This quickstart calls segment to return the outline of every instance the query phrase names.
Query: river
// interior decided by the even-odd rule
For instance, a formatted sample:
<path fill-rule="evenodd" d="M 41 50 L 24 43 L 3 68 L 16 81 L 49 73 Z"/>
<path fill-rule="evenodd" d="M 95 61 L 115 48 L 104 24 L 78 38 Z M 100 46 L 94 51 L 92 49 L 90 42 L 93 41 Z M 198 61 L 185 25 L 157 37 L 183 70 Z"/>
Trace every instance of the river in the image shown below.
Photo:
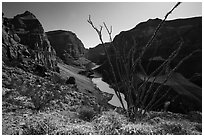
<path fill-rule="evenodd" d="M 92 80 L 95 85 L 96 83 L 96 85 L 102 92 L 106 92 L 112 94 L 113 94 L 113 95 L 112 99 L 107 103 L 109 103 L 114 106 L 118 107 L 122 107 L 122 106 L 116 94 L 115 93 L 114 89 L 110 88 L 109 84 L 105 83 L 107 82 L 102 81 L 102 78 L 93 78 Z M 127 110 L 127 104 L 125 100 L 124 94 L 120 93 L 125 107 Z"/>

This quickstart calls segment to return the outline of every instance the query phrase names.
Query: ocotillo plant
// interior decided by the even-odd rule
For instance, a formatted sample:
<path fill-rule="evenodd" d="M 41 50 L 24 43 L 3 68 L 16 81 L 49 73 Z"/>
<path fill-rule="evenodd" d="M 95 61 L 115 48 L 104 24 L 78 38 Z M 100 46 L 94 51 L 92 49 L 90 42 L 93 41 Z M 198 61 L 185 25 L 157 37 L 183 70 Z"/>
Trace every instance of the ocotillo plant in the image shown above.
<path fill-rule="evenodd" d="M 124 93 L 126 98 L 125 98 L 127 102 L 129 115 L 131 117 L 135 117 L 139 114 L 144 114 L 148 111 L 152 109 L 152 107 L 156 105 L 163 97 L 167 95 L 170 89 L 167 89 L 166 93 L 161 97 L 157 101 L 156 98 L 161 89 L 171 76 L 174 71 L 187 59 L 191 57 L 193 54 L 199 52 L 196 50 L 191 53 L 182 59 L 180 61 L 172 70 L 169 69 L 169 65 L 172 61 L 178 54 L 183 44 L 183 40 L 181 37 L 177 49 L 175 49 L 165 61 L 149 75 L 146 73 L 149 67 L 145 70 L 142 64 L 142 58 L 144 54 L 147 50 L 152 44 L 158 32 L 162 26 L 165 22 L 167 18 L 180 3 L 179 1 L 165 16 L 163 20 L 159 24 L 155 30 L 151 38 L 140 52 L 139 50 L 138 52 L 136 39 L 132 38 L 133 44 L 129 50 L 124 48 L 128 45 L 123 45 L 124 49 L 120 52 L 114 44 L 112 40 L 112 26 L 109 30 L 107 26 L 104 22 L 103 24 L 107 32 L 110 39 L 111 47 L 113 50 L 113 54 L 112 52 L 111 56 L 104 44 L 102 37 L 102 32 L 103 26 L 100 26 L 100 29 L 96 28 L 91 20 L 91 17 L 89 16 L 88 22 L 94 29 L 96 31 L 103 46 L 110 66 L 113 77 L 115 88 L 114 88 L 117 96 L 119 99 L 124 109 L 124 106 L 120 94 L 120 92 Z M 165 74 L 166 78 L 164 80 L 160 85 L 155 87 L 155 83 L 157 79 L 157 75 L 158 76 L 162 74 Z M 143 80 L 138 73 L 139 72 L 146 76 Z M 154 77 L 153 81 L 149 84 L 148 80 L 152 77 Z M 147 98 L 148 98 L 151 92 L 152 97 L 147 103 Z M 113 59 L 115 62 L 115 67 L 113 64 Z"/>
<path fill-rule="evenodd" d="M 102 44 L 104 48 L 104 50 L 106 54 L 109 64 L 111 68 L 111 72 L 113 73 L 114 82 L 117 83 L 115 71 L 114 72 L 113 66 L 111 62 L 110 57 L 106 48 L 103 41 L 102 36 L 102 28 L 104 27 L 100 26 L 100 30 L 94 26 L 93 22 L 91 21 L 91 17 L 89 14 L 89 19 L 87 20 L 88 22 L 96 31 Z M 115 93 L 119 99 L 122 105 L 123 109 L 125 109 L 121 96 L 119 91 L 119 87 L 117 85 L 117 90 L 115 90 Z"/>

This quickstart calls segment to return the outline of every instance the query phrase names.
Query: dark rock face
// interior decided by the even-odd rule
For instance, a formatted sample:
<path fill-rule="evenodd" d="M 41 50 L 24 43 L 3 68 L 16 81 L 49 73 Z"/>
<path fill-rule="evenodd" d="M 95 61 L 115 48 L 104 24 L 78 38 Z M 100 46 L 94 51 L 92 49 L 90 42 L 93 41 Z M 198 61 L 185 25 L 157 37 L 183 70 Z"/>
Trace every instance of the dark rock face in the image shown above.
<path fill-rule="evenodd" d="M 171 62 L 170 67 L 171 68 L 175 67 L 181 59 L 188 55 L 195 50 L 201 50 L 192 56 L 188 60 L 184 61 L 180 67 L 175 71 L 181 74 L 188 80 L 193 83 L 201 87 L 202 85 L 202 17 L 195 17 L 193 18 L 181 19 L 166 21 L 162 27 L 159 31 L 155 39 L 151 45 L 147 50 L 142 58 L 142 64 L 144 68 L 148 75 L 155 70 L 174 50 L 178 48 L 180 40 L 183 39 L 184 43 L 176 58 Z M 159 19 L 151 19 L 146 22 L 143 22 L 139 24 L 134 28 L 128 31 L 124 31 L 119 34 L 114 38 L 113 43 L 118 52 L 118 54 L 127 57 L 128 53 L 133 46 L 137 46 L 136 47 L 135 57 L 138 57 L 142 50 L 154 33 L 154 32 L 158 25 L 162 21 Z M 111 74 L 110 67 L 105 57 L 100 56 L 102 48 L 99 52 L 99 45 L 95 49 L 91 49 L 86 53 L 88 53 L 87 58 L 96 63 L 103 62 L 102 66 L 98 68 L 98 72 L 103 73 L 103 79 L 108 82 L 113 81 Z M 185 97 L 184 101 L 181 103 L 181 99 L 176 100 L 174 104 L 175 105 L 171 104 L 172 108 L 171 110 L 175 109 L 178 113 L 180 111 L 176 104 L 181 104 L 188 101 L 193 98 L 189 97 Z M 110 47 L 108 51 L 110 55 L 115 56 L 112 48 Z M 115 66 L 115 59 L 111 58 L 114 68 Z M 185 109 L 191 105 L 193 101 L 189 102 L 192 102 L 183 108 Z M 148 68 L 147 67 L 151 59 L 151 62 Z M 121 71 L 122 74 L 125 71 Z M 176 94 L 171 96 L 174 96 L 178 93 L 174 93 Z"/>
<path fill-rule="evenodd" d="M 171 67 L 174 67 L 182 58 L 186 56 L 193 51 L 198 49 L 202 50 L 202 17 L 194 17 L 196 18 L 181 19 L 166 21 L 163 26 L 158 33 L 154 41 L 150 47 L 145 53 L 143 57 L 143 62 L 142 62 L 147 69 L 146 63 L 152 58 L 156 57 L 160 57 L 166 60 L 170 54 L 177 48 L 179 44 L 178 44 L 181 39 L 183 39 L 184 43 L 178 55 L 171 64 Z M 129 50 L 132 46 L 135 39 L 137 48 L 136 54 L 138 55 L 146 44 L 153 34 L 156 28 L 161 21 L 160 19 L 155 19 L 153 20 L 151 19 L 146 22 L 141 23 L 131 30 L 125 32 L 121 32 L 120 34 L 115 37 L 113 42 L 115 46 L 119 51 L 122 55 L 123 53 L 127 54 Z M 181 73 L 185 77 L 190 79 L 193 75 L 197 73 L 201 74 L 202 70 L 202 52 L 201 52 L 194 55 L 189 59 L 182 64 L 177 71 L 177 72 Z M 152 61 L 149 67 L 149 73 L 153 71 L 159 65 L 155 65 L 157 61 Z M 202 84 L 197 81 L 195 83 L 201 86 Z"/>
<path fill-rule="evenodd" d="M 163 59 L 167 59 L 170 54 L 177 48 L 178 48 L 179 42 L 181 38 L 185 41 L 177 57 L 172 61 L 171 68 L 175 66 L 181 59 L 190 53 L 195 50 L 202 49 L 202 17 L 194 17 L 196 18 L 181 19 L 166 21 L 163 26 L 158 33 L 153 43 L 145 53 L 142 60 L 145 70 L 150 59 L 154 63 L 151 63 L 148 71 L 149 73 L 156 69 L 161 62 L 163 62 Z M 136 46 L 136 56 L 138 56 L 142 49 L 146 44 L 153 34 L 155 29 L 161 21 L 160 19 L 151 19 L 146 22 L 140 23 L 134 28 L 128 31 L 124 31 L 119 34 L 114 38 L 113 43 L 120 55 L 127 56 L 128 52 L 132 47 L 132 45 Z M 194 54 L 191 58 L 187 60 L 178 68 L 177 72 L 181 73 L 185 77 L 189 79 L 193 76 L 197 74 L 201 76 L 202 68 L 202 53 L 201 52 Z M 103 50 L 102 45 L 99 45 L 94 48 L 89 49 L 87 53 L 86 52 L 86 57 L 90 60 L 96 63 L 100 62 L 105 64 L 100 67 L 102 68 L 109 72 L 108 64 Z M 111 46 L 107 46 L 110 55 L 114 55 Z M 197 84 L 197 85 L 201 86 L 201 79 L 192 82 Z M 134 45 L 134 41 L 136 44 Z M 113 60 L 113 64 L 115 63 Z"/>
<path fill-rule="evenodd" d="M 37 64 L 44 66 L 47 69 L 56 71 L 55 70 L 57 66 L 56 57 L 56 53 L 54 49 L 52 48 L 41 24 L 37 18 L 31 13 L 27 10 L 25 13 L 17 15 L 13 18 L 9 19 L 7 18 L 3 18 L 2 41 L 2 49 L 3 53 L 2 57 L 4 62 L 7 63 L 14 62 L 23 63 L 25 67 L 26 66 Z"/>
<path fill-rule="evenodd" d="M 85 49 L 83 44 L 79 38 L 77 38 L 76 34 L 72 33 L 74 32 L 61 30 L 57 30 L 55 31 L 51 31 L 46 33 L 51 44 L 55 50 L 58 57 L 60 57 L 65 63 L 70 64 L 71 64 L 72 61 L 78 59 L 78 58 L 83 56 L 85 52 Z"/>
<path fill-rule="evenodd" d="M 97 46 L 93 48 L 89 48 L 87 52 L 85 53 L 85 57 L 93 62 L 95 62 L 97 64 L 102 64 L 106 58 L 105 56 L 105 52 L 102 44 L 101 44 L 97 45 Z M 105 43 L 105 45 L 108 49 L 110 47 L 110 43 Z"/>

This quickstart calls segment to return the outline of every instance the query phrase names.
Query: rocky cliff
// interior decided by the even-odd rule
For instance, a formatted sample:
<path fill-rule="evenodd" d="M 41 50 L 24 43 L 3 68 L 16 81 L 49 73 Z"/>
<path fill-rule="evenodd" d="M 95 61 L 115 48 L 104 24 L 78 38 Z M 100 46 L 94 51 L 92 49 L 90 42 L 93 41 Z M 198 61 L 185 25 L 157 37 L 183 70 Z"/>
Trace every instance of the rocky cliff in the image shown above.
<path fill-rule="evenodd" d="M 76 60 L 83 56 L 85 52 L 85 49 L 83 44 L 80 39 L 76 36 L 76 34 L 70 31 L 58 30 L 54 31 L 50 31 L 46 33 L 51 44 L 55 50 L 58 57 L 59 57 L 67 64 L 72 64 L 73 60 Z"/>
<path fill-rule="evenodd" d="M 56 52 L 55 51 L 51 46 L 49 41 L 45 33 L 41 23 L 39 21 L 31 12 L 27 11 L 25 13 L 16 15 L 14 18 L 9 18 L 3 17 L 2 34 L 2 58 L 4 63 L 12 65 L 17 65 L 23 69 L 32 70 L 35 68 L 37 69 L 42 68 L 52 70 L 54 71 L 57 70 Z"/>
<path fill-rule="evenodd" d="M 145 64 L 150 61 L 155 62 L 150 64 L 149 69 L 150 72 L 154 70 L 157 66 L 155 67 L 156 61 L 152 61 L 157 57 L 164 59 L 167 59 L 170 54 L 178 47 L 179 43 L 183 39 L 183 45 L 178 55 L 171 64 L 171 67 L 175 66 L 181 59 L 186 56 L 190 53 L 195 50 L 202 49 L 202 17 L 195 17 L 193 18 L 179 19 L 167 21 L 164 24 L 157 34 L 155 39 L 152 44 L 145 53 L 143 57 L 143 63 L 146 69 L 147 67 Z M 113 44 L 115 45 L 122 55 L 122 53 L 127 53 L 135 41 L 137 49 L 136 54 L 140 54 L 141 50 L 147 43 L 154 33 L 154 31 L 162 20 L 158 19 L 151 19 L 146 22 L 140 23 L 134 28 L 128 31 L 122 32 L 114 38 Z M 202 70 L 202 52 L 198 52 L 200 53 L 195 54 L 189 59 L 182 64 L 177 71 L 178 72 L 183 74 L 186 78 L 190 78 L 197 73 L 201 74 Z M 202 83 L 197 83 L 200 84 Z"/>
<path fill-rule="evenodd" d="M 141 60 L 142 65 L 147 75 L 148 75 L 152 72 L 168 58 L 171 54 L 171 53 L 177 49 L 183 40 L 183 43 L 181 48 L 176 57 L 171 62 L 165 72 L 169 71 L 177 65 L 181 59 L 185 57 L 196 50 L 200 51 L 194 54 L 188 59 L 183 62 L 175 72 L 172 77 L 172 78 L 176 77 L 175 80 L 169 80 L 169 85 L 165 85 L 164 88 L 171 87 L 172 89 L 167 97 L 164 101 L 169 100 L 167 99 L 173 100 L 172 97 L 179 96 L 170 106 L 171 111 L 185 113 L 190 110 L 201 110 L 202 102 L 202 38 L 202 17 L 193 17 L 195 18 L 179 19 L 166 21 L 158 32 L 154 40 L 151 45 L 146 51 L 143 56 Z M 134 60 L 138 57 L 144 47 L 153 35 L 157 27 L 162 20 L 158 19 L 151 19 L 143 23 L 138 24 L 135 28 L 127 31 L 123 31 L 114 38 L 112 43 L 109 43 L 108 50 L 113 66 L 117 71 L 115 59 L 116 55 L 112 48 L 111 44 L 114 45 L 117 51 L 117 55 L 124 57 L 124 61 L 120 67 L 120 74 L 125 74 L 125 67 L 127 70 L 130 64 L 127 63 L 133 58 L 128 58 L 130 51 L 133 53 L 133 46 L 134 48 Z M 106 58 L 102 55 L 104 52 L 101 45 L 100 45 L 88 51 L 86 57 L 92 61 L 98 63 L 103 64 L 96 70 L 103 74 L 103 80 L 110 83 L 113 79 L 112 73 L 110 67 Z M 136 68 L 136 72 L 134 74 L 142 73 L 141 68 Z M 119 80 L 119 76 L 116 70 L 116 76 Z M 162 77 L 165 77 L 165 73 L 161 73 Z M 198 98 L 194 100 L 193 96 L 197 96 Z M 141 80 L 141 77 L 137 75 L 136 77 Z M 177 84 L 173 83 L 177 80 L 178 82 Z M 121 92 L 125 92 L 125 90 L 121 89 Z M 157 80 L 154 82 L 160 84 Z M 160 93 L 161 96 L 165 93 Z M 149 98 L 152 98 L 151 94 Z"/>
<path fill-rule="evenodd" d="M 170 54 L 178 47 L 179 43 L 182 39 L 184 43 L 178 55 L 171 64 L 171 67 L 173 67 L 184 57 L 193 51 L 198 49 L 202 49 L 202 17 L 193 17 L 195 18 L 179 19 L 166 21 L 162 27 L 159 31 L 155 39 L 151 45 L 147 50 L 142 58 L 142 62 L 146 69 L 149 61 L 151 61 L 149 68 L 149 73 L 153 71 L 157 66 L 158 68 L 159 61 L 162 61 L 162 59 L 167 59 Z M 114 38 L 113 43 L 120 55 L 126 56 L 132 47 L 136 45 L 136 56 L 138 56 L 142 49 L 147 43 L 152 36 L 156 28 L 161 21 L 160 19 L 150 19 L 150 20 L 138 24 L 132 29 L 127 31 L 123 31 Z M 189 79 L 197 75 L 201 76 L 202 68 L 202 53 L 201 52 L 194 54 L 191 58 L 187 60 L 179 67 L 177 71 Z M 102 45 L 99 45 L 94 48 L 89 49 L 87 53 L 86 52 L 86 57 L 90 60 L 96 63 L 103 63 L 105 64 L 101 66 L 101 70 L 107 68 L 106 72 L 109 71 L 108 67 L 108 63 L 105 63 L 106 58 L 103 50 Z M 193 82 L 201 86 L 201 77 L 198 77 L 196 81 L 195 78 Z M 112 49 L 108 48 L 110 55 L 114 54 Z"/>
<path fill-rule="evenodd" d="M 98 44 L 96 47 L 90 48 L 89 48 L 85 54 L 85 57 L 93 62 L 97 64 L 102 64 L 106 58 L 105 56 L 105 52 L 102 44 Z M 105 43 L 106 48 L 109 48 L 110 47 L 110 43 Z"/>

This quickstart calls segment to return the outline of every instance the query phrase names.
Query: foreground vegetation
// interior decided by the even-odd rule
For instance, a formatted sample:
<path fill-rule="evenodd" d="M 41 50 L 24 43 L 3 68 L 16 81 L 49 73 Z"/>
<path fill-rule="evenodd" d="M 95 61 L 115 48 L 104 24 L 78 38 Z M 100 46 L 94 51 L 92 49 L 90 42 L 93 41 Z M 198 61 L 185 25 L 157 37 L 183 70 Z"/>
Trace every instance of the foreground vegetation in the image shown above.
<path fill-rule="evenodd" d="M 3 134 L 11 134 L 34 135 L 85 135 L 89 135 L 93 134 L 98 135 L 190 135 L 202 135 L 202 124 L 194 121 L 190 121 L 185 115 L 174 114 L 166 112 L 166 113 L 153 112 L 142 120 L 136 120 L 136 122 L 130 122 L 127 117 L 123 114 L 118 113 L 112 110 L 108 110 L 96 115 L 88 122 L 87 119 L 83 119 L 82 117 L 84 115 L 93 117 L 93 113 L 87 113 L 85 112 L 74 115 L 74 112 L 64 111 L 48 111 L 40 112 L 33 114 L 30 112 L 20 112 L 3 114 Z M 80 118 L 79 118 L 82 114 L 81 119 Z"/>
<path fill-rule="evenodd" d="M 77 90 L 77 86 L 72 85 L 54 84 L 45 78 L 41 78 L 37 76 L 17 68 L 8 67 L 3 64 L 3 72 L 2 74 L 3 78 L 2 82 L 3 86 L 2 107 L 2 134 L 7 135 L 74 135 L 88 135 L 92 134 L 99 135 L 131 135 L 136 134 L 140 135 L 142 134 L 146 135 L 159 134 L 173 134 L 180 135 L 189 134 L 193 135 L 202 133 L 201 113 L 193 112 L 188 115 L 175 114 L 168 112 L 153 112 L 151 111 L 142 117 L 137 117 L 133 120 L 129 118 L 127 114 L 119 109 L 112 109 L 104 106 L 100 106 L 95 99 Z M 19 84 L 16 86 L 12 80 L 14 77 L 24 80 L 24 84 Z M 38 83 L 27 85 L 33 81 L 37 81 Z M 25 86 L 26 82 L 27 86 Z"/>

